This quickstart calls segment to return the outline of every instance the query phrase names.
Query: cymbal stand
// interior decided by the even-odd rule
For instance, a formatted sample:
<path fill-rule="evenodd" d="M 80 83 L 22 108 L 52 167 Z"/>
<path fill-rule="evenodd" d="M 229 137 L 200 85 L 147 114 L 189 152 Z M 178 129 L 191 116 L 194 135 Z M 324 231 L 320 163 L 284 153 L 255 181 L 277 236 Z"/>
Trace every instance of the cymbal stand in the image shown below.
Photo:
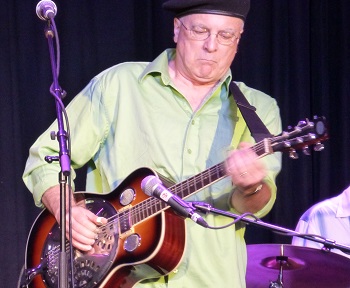
<path fill-rule="evenodd" d="M 278 277 L 276 281 L 271 281 L 269 287 L 270 288 L 282 288 L 284 287 L 283 280 L 283 265 L 288 262 L 288 257 L 286 256 L 284 256 L 284 249 L 282 244 L 281 247 L 281 256 L 277 256 L 276 259 L 279 264 L 280 264 Z"/>

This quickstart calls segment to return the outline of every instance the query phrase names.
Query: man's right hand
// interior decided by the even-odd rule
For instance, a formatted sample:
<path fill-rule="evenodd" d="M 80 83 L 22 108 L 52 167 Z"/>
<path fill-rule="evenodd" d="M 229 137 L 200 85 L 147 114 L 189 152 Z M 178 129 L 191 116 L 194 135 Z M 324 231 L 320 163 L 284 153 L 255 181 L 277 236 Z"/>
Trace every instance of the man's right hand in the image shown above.
<path fill-rule="evenodd" d="M 102 225 L 107 223 L 107 218 L 99 217 L 84 207 L 84 203 L 83 201 L 76 203 L 74 199 L 72 199 L 71 219 L 72 227 L 72 245 L 76 248 L 82 251 L 88 251 L 92 249 L 92 245 L 94 244 L 97 237 L 98 227 Z M 59 185 L 57 185 L 48 189 L 43 195 L 42 201 L 46 208 L 53 214 L 59 224 L 60 222 L 60 189 Z M 67 230 L 66 236 L 69 240 L 69 216 L 66 212 L 66 224 Z"/>

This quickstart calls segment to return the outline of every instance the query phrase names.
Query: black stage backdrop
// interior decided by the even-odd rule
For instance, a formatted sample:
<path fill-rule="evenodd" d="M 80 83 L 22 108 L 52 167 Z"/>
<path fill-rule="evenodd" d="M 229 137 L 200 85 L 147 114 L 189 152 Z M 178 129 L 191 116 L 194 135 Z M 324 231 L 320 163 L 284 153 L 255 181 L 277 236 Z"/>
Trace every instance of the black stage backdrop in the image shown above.
<path fill-rule="evenodd" d="M 299 160 L 293 160 L 284 155 L 282 171 L 278 178 L 278 198 L 272 212 L 263 221 L 293 230 L 299 217 L 312 204 L 341 192 L 350 183 L 350 130 L 348 126 L 350 119 L 348 108 L 350 99 L 349 78 L 350 67 L 349 52 L 350 2 L 346 0 L 252 0 L 250 14 L 246 23 L 246 28 L 233 69 L 234 78 L 273 96 L 279 103 L 284 127 L 295 124 L 301 119 L 315 115 L 325 115 L 329 121 L 330 138 L 325 144 L 325 150 L 320 153 L 313 153 L 309 156 L 300 155 Z M 45 22 L 38 19 L 35 12 L 37 1 L 10 0 L 2 2 L 0 13 L 0 110 L 1 139 L 0 152 L 0 187 L 1 195 L 0 212 L 2 225 L 0 252 L 0 283 L 6 283 L 6 287 L 15 287 L 19 273 L 24 261 L 27 236 L 34 221 L 40 210 L 34 206 L 32 198 L 22 182 L 21 178 L 30 145 L 56 117 L 54 101 L 49 92 L 52 76 L 47 41 L 44 35 Z M 61 62 L 60 85 L 69 93 L 64 101 L 65 106 L 78 91 L 82 89 L 94 75 L 108 67 L 124 61 L 151 60 L 167 47 L 173 47 L 172 36 L 172 15 L 161 10 L 161 0 L 103 0 L 69 1 L 57 0 L 58 13 L 55 19 L 61 44 Z M 277 235 L 268 230 L 257 227 L 248 227 L 247 243 L 290 243 L 290 238 Z M 85 181 L 80 175 L 81 187 Z"/>

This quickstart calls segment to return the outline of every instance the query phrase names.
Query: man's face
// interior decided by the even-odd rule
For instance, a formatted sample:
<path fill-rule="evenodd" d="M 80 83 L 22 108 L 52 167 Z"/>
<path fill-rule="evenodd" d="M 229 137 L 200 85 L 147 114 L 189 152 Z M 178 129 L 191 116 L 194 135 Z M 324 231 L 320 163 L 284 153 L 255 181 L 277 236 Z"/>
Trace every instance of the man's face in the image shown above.
<path fill-rule="evenodd" d="M 174 40 L 177 44 L 177 52 L 175 61 L 176 65 L 176 70 L 189 80 L 198 84 L 207 84 L 216 83 L 228 70 L 235 56 L 240 36 L 243 31 L 244 22 L 238 18 L 226 16 L 210 14 L 191 14 L 174 20 Z M 231 42 L 227 45 L 219 44 L 225 35 L 234 35 Z M 195 39 L 196 35 L 203 33 L 211 35 L 206 40 L 199 40 Z"/>

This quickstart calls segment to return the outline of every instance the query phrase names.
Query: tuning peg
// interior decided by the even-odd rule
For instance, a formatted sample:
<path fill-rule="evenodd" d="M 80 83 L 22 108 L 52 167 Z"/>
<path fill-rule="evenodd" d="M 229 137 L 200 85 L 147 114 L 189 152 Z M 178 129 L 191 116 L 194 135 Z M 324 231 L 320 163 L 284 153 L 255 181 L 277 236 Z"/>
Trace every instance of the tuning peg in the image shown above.
<path fill-rule="evenodd" d="M 291 159 L 295 159 L 294 160 L 299 158 L 298 154 L 297 154 L 295 149 L 290 149 L 289 152 L 289 156 Z"/>
<path fill-rule="evenodd" d="M 304 155 L 309 156 L 311 154 L 310 151 L 309 147 L 307 146 L 303 147 L 303 150 L 302 150 L 304 154 Z"/>
<path fill-rule="evenodd" d="M 311 140 L 313 140 L 317 138 L 317 136 L 313 133 L 308 133 L 308 138 Z"/>
<path fill-rule="evenodd" d="M 297 137 L 296 136 L 295 141 L 300 144 L 303 143 L 304 143 L 304 139 L 301 137 Z"/>
<path fill-rule="evenodd" d="M 299 121 L 297 126 L 303 126 L 308 125 L 306 124 L 310 121 L 306 118 L 306 120 L 301 120 Z"/>
<path fill-rule="evenodd" d="M 319 152 L 323 150 L 324 149 L 324 145 L 319 142 L 317 142 L 314 146 L 314 151 Z"/>

